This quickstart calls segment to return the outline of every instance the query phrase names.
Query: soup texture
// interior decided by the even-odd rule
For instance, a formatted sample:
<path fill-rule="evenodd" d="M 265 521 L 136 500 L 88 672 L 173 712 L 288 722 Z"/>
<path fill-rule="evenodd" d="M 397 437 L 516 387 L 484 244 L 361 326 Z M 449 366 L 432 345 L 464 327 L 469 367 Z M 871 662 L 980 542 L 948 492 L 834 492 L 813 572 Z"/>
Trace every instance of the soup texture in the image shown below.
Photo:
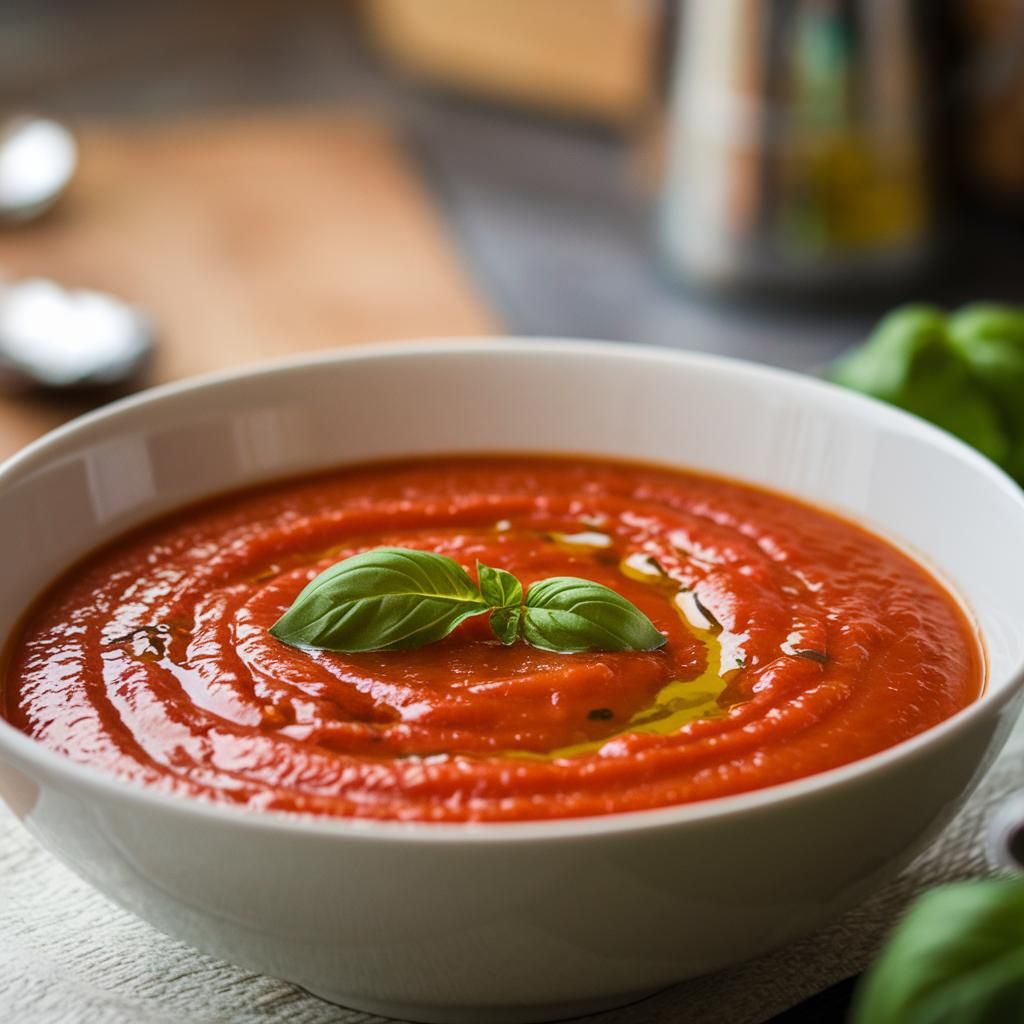
<path fill-rule="evenodd" d="M 179 512 L 109 544 L 60 579 L 29 613 L 6 655 L 1 698 L 7 720 L 55 752 L 154 789 L 257 809 L 394 820 L 501 821 L 598 815 L 706 800 L 801 778 L 882 751 L 942 721 L 978 697 L 984 677 L 977 635 L 954 599 L 932 575 L 896 547 L 849 522 L 777 494 L 699 474 L 594 459 L 498 456 L 377 463 L 235 493 Z M 288 647 L 267 632 L 313 576 L 343 558 L 379 546 L 414 548 L 448 555 L 474 575 L 477 560 L 512 572 L 526 585 L 550 576 L 579 576 L 609 586 L 642 610 L 668 639 L 658 650 L 565 655 L 497 641 L 483 617 L 468 620 L 437 644 L 409 651 L 344 654 Z"/>

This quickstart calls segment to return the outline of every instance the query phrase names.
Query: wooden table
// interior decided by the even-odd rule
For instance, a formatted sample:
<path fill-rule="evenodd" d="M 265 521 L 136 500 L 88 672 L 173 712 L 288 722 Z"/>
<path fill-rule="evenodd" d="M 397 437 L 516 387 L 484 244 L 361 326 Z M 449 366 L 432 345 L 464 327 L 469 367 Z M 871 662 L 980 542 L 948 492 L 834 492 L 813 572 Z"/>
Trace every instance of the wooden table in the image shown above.
<path fill-rule="evenodd" d="M 85 124 L 80 129 L 82 168 L 69 196 L 51 216 L 35 225 L 0 233 L 0 268 L 13 277 L 48 276 L 70 286 L 106 289 L 151 311 L 160 329 L 160 344 L 148 384 L 290 354 L 386 339 L 493 333 L 498 325 L 463 270 L 447 229 L 403 151 L 379 125 L 349 116 L 323 114 L 314 116 L 254 116 L 182 121 L 161 126 Z M 88 399 L 0 398 L 0 458 L 92 403 Z"/>

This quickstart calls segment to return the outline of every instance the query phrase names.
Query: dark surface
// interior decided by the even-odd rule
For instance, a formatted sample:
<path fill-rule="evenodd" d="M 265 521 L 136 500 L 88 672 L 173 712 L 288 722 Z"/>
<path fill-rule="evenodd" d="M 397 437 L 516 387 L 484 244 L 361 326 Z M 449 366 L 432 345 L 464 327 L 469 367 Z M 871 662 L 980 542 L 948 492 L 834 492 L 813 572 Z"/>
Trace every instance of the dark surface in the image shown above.
<path fill-rule="evenodd" d="M 846 1024 L 852 1000 L 859 977 L 855 976 L 831 987 L 788 1011 L 771 1019 L 765 1024 Z"/>

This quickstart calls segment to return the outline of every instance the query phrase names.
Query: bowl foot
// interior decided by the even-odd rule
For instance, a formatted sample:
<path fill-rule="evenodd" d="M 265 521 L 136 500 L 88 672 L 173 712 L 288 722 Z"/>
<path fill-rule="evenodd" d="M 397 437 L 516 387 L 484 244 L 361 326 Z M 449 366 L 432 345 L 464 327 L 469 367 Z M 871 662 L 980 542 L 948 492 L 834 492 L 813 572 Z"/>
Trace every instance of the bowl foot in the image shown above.
<path fill-rule="evenodd" d="M 645 999 L 662 989 L 658 988 L 596 999 L 554 1004 L 510 1006 L 456 1006 L 450 1007 L 380 1001 L 320 990 L 306 989 L 319 998 L 349 1008 L 404 1022 L 419 1024 L 540 1024 L 544 1022 L 561 1021 L 618 1008 Z"/>

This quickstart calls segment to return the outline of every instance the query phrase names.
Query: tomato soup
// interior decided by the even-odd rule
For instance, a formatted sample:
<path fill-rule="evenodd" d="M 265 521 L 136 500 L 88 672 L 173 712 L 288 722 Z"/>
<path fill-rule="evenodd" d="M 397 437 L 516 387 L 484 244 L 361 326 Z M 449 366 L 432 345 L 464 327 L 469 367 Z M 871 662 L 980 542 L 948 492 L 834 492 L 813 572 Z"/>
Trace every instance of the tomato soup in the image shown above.
<path fill-rule="evenodd" d="M 801 778 L 883 750 L 937 724 L 977 698 L 984 682 L 979 638 L 955 601 L 928 571 L 889 543 L 840 518 L 773 493 L 699 474 L 595 459 L 500 456 L 419 460 L 366 465 L 233 494 L 176 513 L 109 544 L 66 575 L 36 604 L 7 652 L 2 710 L 13 725 L 54 751 L 154 789 L 259 809 L 394 820 L 500 821 L 596 815 L 701 801 Z M 468 619 L 443 641 L 416 650 L 351 654 L 291 648 L 267 632 L 308 581 L 334 562 L 381 545 L 447 554 L 474 575 L 477 560 L 513 572 L 525 584 L 558 574 L 585 578 L 611 587 L 645 613 L 668 641 L 657 650 L 565 655 L 498 641 L 483 618 Z"/>

